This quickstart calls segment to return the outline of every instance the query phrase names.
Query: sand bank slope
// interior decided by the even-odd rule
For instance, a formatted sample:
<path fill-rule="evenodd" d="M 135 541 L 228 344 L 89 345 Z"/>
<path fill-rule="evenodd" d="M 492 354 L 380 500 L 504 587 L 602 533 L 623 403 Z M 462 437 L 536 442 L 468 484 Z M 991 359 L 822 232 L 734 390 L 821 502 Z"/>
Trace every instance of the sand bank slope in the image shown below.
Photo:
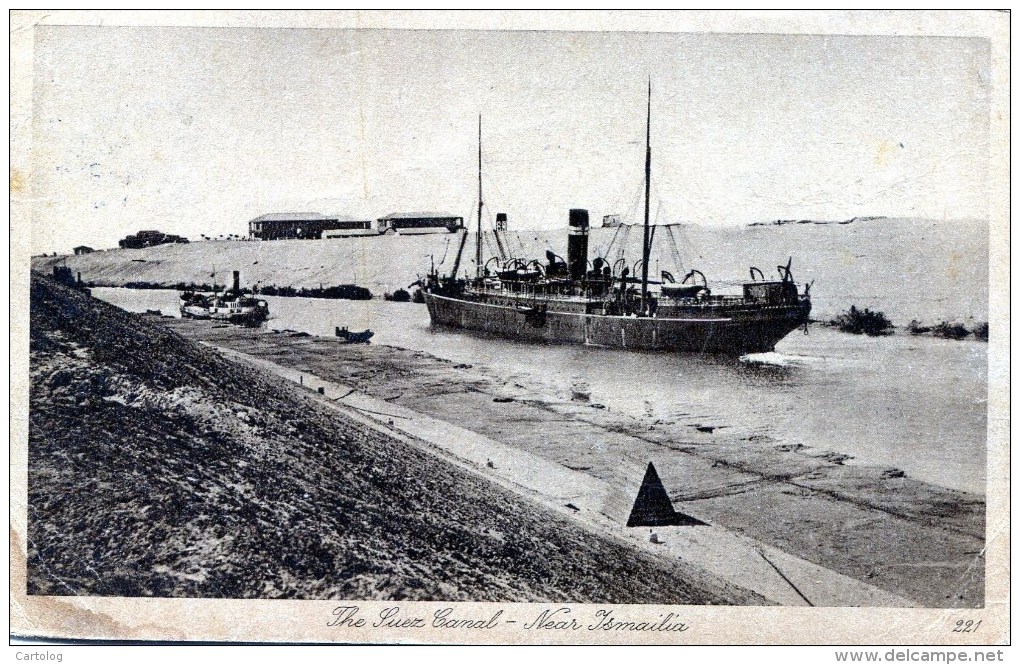
<path fill-rule="evenodd" d="M 680 562 L 661 561 L 584 529 L 530 501 L 332 411 L 284 380 L 228 361 L 160 326 L 35 276 L 31 289 L 31 362 L 28 521 L 28 591 L 32 594 L 223 597 L 347 598 L 760 604 L 762 599 Z"/>

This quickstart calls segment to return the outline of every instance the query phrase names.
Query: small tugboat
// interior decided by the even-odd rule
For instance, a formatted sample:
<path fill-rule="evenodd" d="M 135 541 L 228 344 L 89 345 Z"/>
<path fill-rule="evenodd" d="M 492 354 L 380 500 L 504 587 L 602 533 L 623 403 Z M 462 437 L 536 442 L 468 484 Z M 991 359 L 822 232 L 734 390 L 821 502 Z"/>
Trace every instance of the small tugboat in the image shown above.
<path fill-rule="evenodd" d="M 335 335 L 341 339 L 342 343 L 350 344 L 363 343 L 369 343 L 369 340 L 374 336 L 374 332 L 369 329 L 361 332 L 355 332 L 349 331 L 345 325 L 344 327 L 336 327 L 335 331 Z"/>
<path fill-rule="evenodd" d="M 223 321 L 248 327 L 257 327 L 267 320 L 269 313 L 267 301 L 243 295 L 239 283 L 239 271 L 233 271 L 233 288 L 219 292 L 214 289 L 213 293 L 203 293 L 195 291 L 182 291 L 180 298 L 180 311 L 183 318 L 203 319 Z"/>

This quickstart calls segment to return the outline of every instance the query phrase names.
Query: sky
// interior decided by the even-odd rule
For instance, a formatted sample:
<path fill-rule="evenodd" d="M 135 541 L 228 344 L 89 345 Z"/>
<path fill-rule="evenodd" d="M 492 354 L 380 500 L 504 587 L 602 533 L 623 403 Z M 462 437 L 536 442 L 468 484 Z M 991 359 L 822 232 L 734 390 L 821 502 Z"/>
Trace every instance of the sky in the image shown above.
<path fill-rule="evenodd" d="M 333 30 L 219 28 L 39 26 L 34 47 L 31 190 L 33 253 L 64 251 L 81 244 L 104 248 L 143 228 L 190 236 L 247 233 L 247 220 L 268 212 L 310 211 L 376 218 L 393 211 L 440 210 L 471 218 L 477 206 L 478 116 L 482 117 L 483 185 L 486 224 L 499 212 L 509 213 L 511 227 L 564 228 L 569 208 L 588 208 L 594 221 L 613 213 L 641 222 L 647 85 L 652 83 L 653 216 L 658 223 L 740 224 L 777 219 L 844 219 L 861 215 L 983 219 L 988 217 L 990 54 L 987 40 L 974 38 L 602 32 Z"/>

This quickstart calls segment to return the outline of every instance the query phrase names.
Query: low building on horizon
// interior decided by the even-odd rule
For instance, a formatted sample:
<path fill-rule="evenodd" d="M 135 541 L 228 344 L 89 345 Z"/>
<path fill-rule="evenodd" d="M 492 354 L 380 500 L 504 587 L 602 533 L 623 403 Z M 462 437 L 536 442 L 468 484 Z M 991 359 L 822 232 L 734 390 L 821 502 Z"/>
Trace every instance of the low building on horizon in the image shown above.
<path fill-rule="evenodd" d="M 134 249 L 154 246 L 163 244 L 180 243 L 189 243 L 188 238 L 181 236 L 171 234 L 167 234 L 157 230 L 143 230 L 135 234 L 129 235 L 122 239 L 118 243 L 121 248 L 130 248 Z"/>

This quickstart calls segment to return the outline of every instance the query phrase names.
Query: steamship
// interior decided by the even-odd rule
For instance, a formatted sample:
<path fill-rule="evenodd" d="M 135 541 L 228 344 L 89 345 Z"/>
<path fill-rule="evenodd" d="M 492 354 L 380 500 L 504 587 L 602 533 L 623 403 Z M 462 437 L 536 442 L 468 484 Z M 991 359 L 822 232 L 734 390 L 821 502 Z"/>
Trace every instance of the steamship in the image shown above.
<path fill-rule="evenodd" d="M 752 267 L 740 295 L 713 295 L 702 272 L 693 269 L 677 284 L 665 270 L 659 279 L 649 279 L 649 263 L 652 235 L 649 214 L 651 175 L 651 88 L 649 84 L 646 142 L 643 248 L 642 260 L 632 268 L 623 260 L 610 264 L 603 256 L 588 260 L 589 212 L 573 208 L 569 213 L 567 259 L 548 251 L 544 260 L 492 257 L 486 265 L 482 261 L 481 118 L 479 124 L 478 227 L 476 237 L 476 275 L 471 279 L 457 277 L 467 235 L 464 231 L 451 273 L 441 277 L 433 267 L 425 282 L 424 297 L 433 325 L 480 331 L 515 340 L 554 343 L 570 343 L 617 349 L 740 355 L 774 350 L 775 345 L 792 331 L 808 323 L 811 304 L 808 284 L 800 294 L 791 272 L 792 257 L 785 266 L 777 266 L 779 279 L 766 279 L 762 271 Z M 495 261 L 495 272 L 485 267 Z"/>

